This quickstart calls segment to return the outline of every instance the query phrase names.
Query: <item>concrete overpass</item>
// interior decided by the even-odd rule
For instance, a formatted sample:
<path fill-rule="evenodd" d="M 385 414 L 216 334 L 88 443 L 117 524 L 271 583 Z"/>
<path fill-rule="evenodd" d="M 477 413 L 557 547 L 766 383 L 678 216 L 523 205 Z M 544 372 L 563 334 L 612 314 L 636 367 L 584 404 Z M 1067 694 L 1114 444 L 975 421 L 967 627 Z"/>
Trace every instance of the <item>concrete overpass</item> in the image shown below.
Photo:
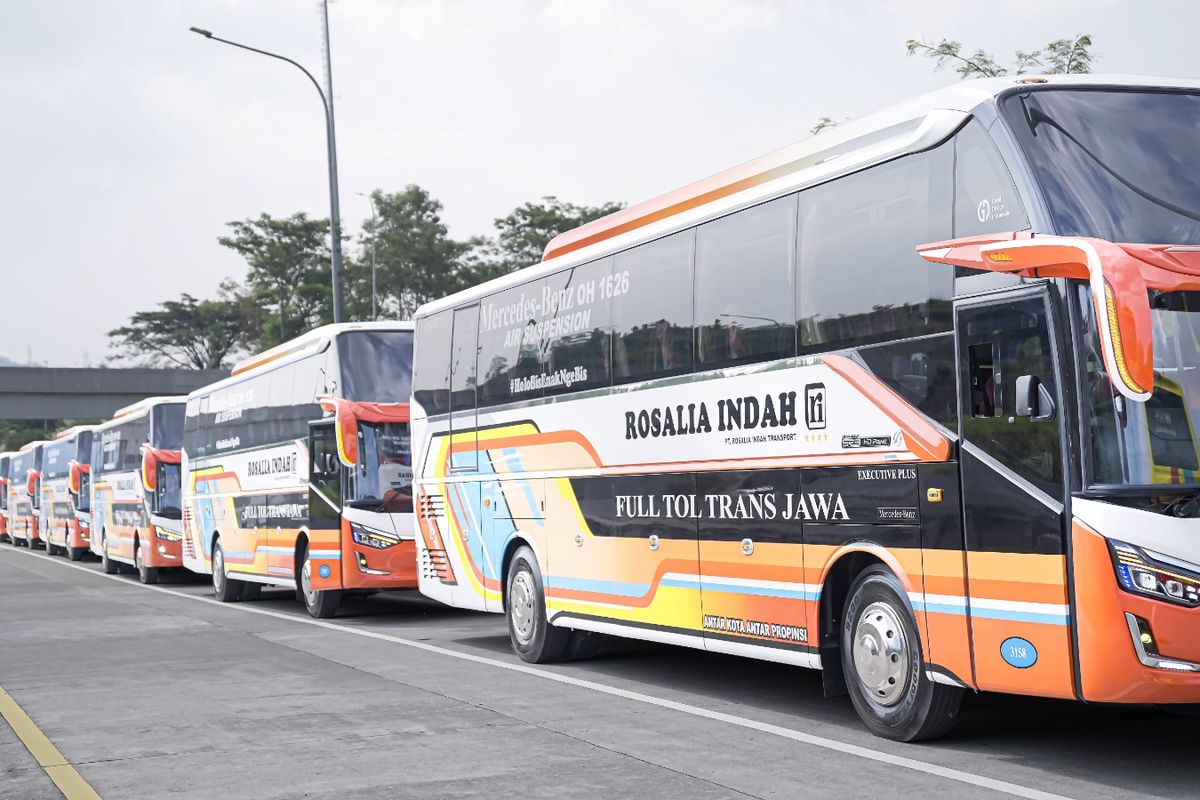
<path fill-rule="evenodd" d="M 181 395 L 228 376 L 228 372 L 223 370 L 198 371 L 194 370 L 137 368 L 132 369 L 10 367 L 0 367 L 0 419 L 55 420 L 108 418 L 117 409 L 150 396 Z"/>

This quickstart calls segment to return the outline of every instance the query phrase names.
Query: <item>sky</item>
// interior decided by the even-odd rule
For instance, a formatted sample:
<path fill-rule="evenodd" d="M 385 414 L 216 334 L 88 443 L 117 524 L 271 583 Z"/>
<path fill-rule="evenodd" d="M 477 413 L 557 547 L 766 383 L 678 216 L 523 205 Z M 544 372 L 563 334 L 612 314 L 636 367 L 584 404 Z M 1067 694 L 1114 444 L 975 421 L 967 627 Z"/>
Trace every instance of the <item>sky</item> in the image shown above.
<path fill-rule="evenodd" d="M 493 219 L 545 194 L 584 204 L 645 199 L 806 137 L 818 117 L 852 118 L 957 80 L 956 74 L 904 53 L 906 38 L 951 38 L 1008 60 L 1013 52 L 1084 32 L 1094 36 L 1098 72 L 1200 77 L 1194 44 L 1200 8 L 1194 1 L 1014 0 L 873 3 L 823 0 L 334 0 L 329 7 L 343 228 L 354 237 L 371 209 L 362 194 L 420 184 L 441 201 L 453 237 L 492 233 Z M 244 263 L 216 242 L 231 221 L 267 213 L 329 215 L 322 114 L 317 94 L 300 72 L 282 63 L 204 39 L 188 31 L 191 26 L 294 58 L 321 75 L 321 21 L 315 0 L 5 0 L 0 21 L 0 212 L 0 357 L 60 366 L 120 364 L 109 351 L 106 332 L 125 323 L 131 314 L 185 293 L 210 298 L 223 278 L 244 278 Z"/>

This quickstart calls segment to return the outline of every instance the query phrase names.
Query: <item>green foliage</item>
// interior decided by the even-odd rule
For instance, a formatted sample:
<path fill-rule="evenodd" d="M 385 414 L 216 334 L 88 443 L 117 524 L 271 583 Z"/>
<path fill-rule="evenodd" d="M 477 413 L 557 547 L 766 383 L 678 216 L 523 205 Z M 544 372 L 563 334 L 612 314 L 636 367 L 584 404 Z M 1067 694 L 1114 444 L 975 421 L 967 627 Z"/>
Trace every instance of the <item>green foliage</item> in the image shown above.
<path fill-rule="evenodd" d="M 1061 39 L 1051 42 L 1041 49 L 1029 52 L 1016 50 L 1011 73 L 1021 75 L 1035 68 L 1046 74 L 1090 73 L 1095 57 L 1091 52 L 1092 38 L 1087 34 L 1081 34 L 1072 39 Z M 910 38 L 905 44 L 907 56 L 922 55 L 935 61 L 935 71 L 951 63 L 960 78 L 997 77 L 1008 75 L 1011 70 L 1003 66 L 984 50 L 977 49 L 969 55 L 963 55 L 963 44 L 945 38 L 935 43 Z"/>
<path fill-rule="evenodd" d="M 826 116 L 821 116 L 809 132 L 814 135 L 818 134 L 823 130 L 830 127 L 836 127 L 839 123 Z"/>
<path fill-rule="evenodd" d="M 134 313 L 128 325 L 112 330 L 108 334 L 114 348 L 146 366 L 169 366 L 199 369 L 215 369 L 224 365 L 228 356 L 244 341 L 245 331 L 251 329 L 256 312 L 252 305 L 237 295 L 237 285 L 227 282 L 222 284 L 221 297 L 216 300 L 198 300 L 185 292 L 178 299 L 162 302 L 157 309 Z"/>
<path fill-rule="evenodd" d="M 1083 34 L 1073 39 L 1060 39 L 1050 43 L 1044 49 L 1046 74 L 1082 74 L 1091 72 L 1094 59 L 1091 49 L 1092 45 L 1091 35 Z"/>
<path fill-rule="evenodd" d="M 578 206 L 551 196 L 545 196 L 540 201 L 521 205 L 506 216 L 495 220 L 495 226 L 498 232 L 495 244 L 497 257 L 493 265 L 500 275 L 538 263 L 542 258 L 547 244 L 557 235 L 623 209 L 624 205 L 619 203 L 606 203 L 599 206 Z"/>
<path fill-rule="evenodd" d="M 421 303 L 464 288 L 460 280 L 463 257 L 476 245 L 474 241 L 459 242 L 451 238 L 441 216 L 443 205 L 420 186 L 410 185 L 398 193 L 373 192 L 372 197 L 377 213 L 377 222 L 366 221 L 360 241 L 364 251 L 354 271 L 355 310 L 359 316 L 370 316 L 370 241 L 376 235 L 378 286 L 382 316 L 407 320 Z M 365 315 L 362 299 L 365 293 Z"/>
<path fill-rule="evenodd" d="M 233 250 L 243 257 L 247 264 L 246 292 L 264 312 L 259 329 L 250 331 L 244 338 L 251 349 L 264 349 L 294 337 L 312 328 L 332 321 L 329 223 L 327 219 L 313 219 L 301 212 L 285 218 L 275 218 L 265 213 L 256 218 L 227 223 L 233 234 L 217 239 L 220 244 Z"/>
<path fill-rule="evenodd" d="M 329 222 L 299 213 L 281 219 L 270 215 L 228 223 L 231 232 L 217 241 L 241 255 L 247 265 L 246 284 L 225 280 L 216 300 L 198 300 L 188 295 L 132 316 L 129 324 L 108 333 L 112 347 L 136 363 L 207 368 L 221 364 L 240 351 L 259 351 L 332 321 Z M 496 238 L 452 239 L 442 217 L 443 205 L 420 186 L 410 185 L 396 193 L 375 190 L 371 195 L 378 217 L 364 222 L 356 252 L 346 258 L 343 291 L 348 320 L 371 319 L 371 242 L 375 242 L 380 318 L 410 319 L 418 305 L 540 261 L 546 245 L 555 235 L 621 209 L 621 203 L 579 206 L 550 197 L 522 205 L 496 221 Z"/>

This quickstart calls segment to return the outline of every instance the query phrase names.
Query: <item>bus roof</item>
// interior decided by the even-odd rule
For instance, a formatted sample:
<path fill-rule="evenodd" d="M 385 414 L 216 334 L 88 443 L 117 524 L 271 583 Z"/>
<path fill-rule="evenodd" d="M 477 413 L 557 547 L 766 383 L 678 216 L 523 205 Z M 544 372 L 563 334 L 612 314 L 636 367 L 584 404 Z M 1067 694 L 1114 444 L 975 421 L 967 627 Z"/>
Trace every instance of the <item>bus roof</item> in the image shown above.
<path fill-rule="evenodd" d="M 24 454 L 32 451 L 38 447 L 51 443 L 46 440 L 36 440 L 27 443 L 18 450 L 17 454 Z"/>
<path fill-rule="evenodd" d="M 76 425 L 63 430 L 56 434 L 55 441 L 59 441 L 76 436 L 81 433 L 95 429 L 96 426 L 90 425 Z"/>
<path fill-rule="evenodd" d="M 231 377 L 241 375 L 293 355 L 324 350 L 336 335 L 349 331 L 360 330 L 413 330 L 413 323 L 409 321 L 375 321 L 332 324 L 319 327 L 288 341 L 257 354 L 250 356 L 236 364 L 231 372 Z M 225 382 L 221 380 L 214 387 Z M 200 391 L 205 391 L 211 387 L 206 387 Z"/>
<path fill-rule="evenodd" d="M 155 406 L 171 403 L 183 403 L 187 400 L 185 396 L 160 396 L 147 398 L 119 409 L 114 413 L 112 419 L 94 427 L 94 430 L 111 427 L 116 422 L 128 417 L 146 414 Z"/>
<path fill-rule="evenodd" d="M 823 130 L 820 134 L 563 233 L 548 242 L 542 262 L 422 306 L 414 316 L 420 317 L 466 303 L 624 248 L 641 241 L 659 237 L 764 200 L 848 174 L 895 157 L 935 146 L 955 131 L 977 107 L 1011 91 L 1020 91 L 1034 85 L 1113 86 L 1200 88 L 1200 80 L 1102 75 L 1024 75 L 963 81 L 917 97 L 853 121 Z"/>

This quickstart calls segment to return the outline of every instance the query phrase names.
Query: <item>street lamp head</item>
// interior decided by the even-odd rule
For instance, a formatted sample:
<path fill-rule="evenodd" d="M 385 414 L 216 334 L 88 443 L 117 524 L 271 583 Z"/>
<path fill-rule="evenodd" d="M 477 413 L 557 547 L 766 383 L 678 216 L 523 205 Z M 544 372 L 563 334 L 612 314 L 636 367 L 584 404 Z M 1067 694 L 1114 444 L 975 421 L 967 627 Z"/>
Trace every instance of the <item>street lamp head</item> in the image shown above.
<path fill-rule="evenodd" d="M 194 27 L 189 28 L 190 31 L 196 33 L 205 37 L 211 39 L 213 35 L 211 31 L 192 26 Z"/>

